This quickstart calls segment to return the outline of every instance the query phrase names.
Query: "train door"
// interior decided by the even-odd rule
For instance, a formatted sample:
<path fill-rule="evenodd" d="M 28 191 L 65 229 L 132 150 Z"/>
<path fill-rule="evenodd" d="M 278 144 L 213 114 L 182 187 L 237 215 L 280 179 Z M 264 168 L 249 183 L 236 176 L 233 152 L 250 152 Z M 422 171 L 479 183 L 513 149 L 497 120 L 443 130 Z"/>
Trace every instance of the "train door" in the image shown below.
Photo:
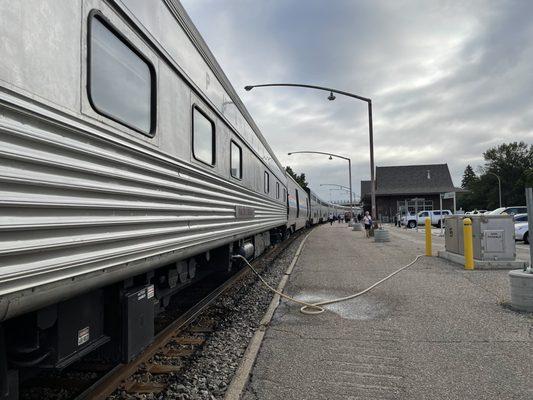
<path fill-rule="evenodd" d="M 299 196 L 298 189 L 295 189 L 295 193 L 296 201 L 297 211 L 296 218 L 299 218 L 300 210 Z"/>

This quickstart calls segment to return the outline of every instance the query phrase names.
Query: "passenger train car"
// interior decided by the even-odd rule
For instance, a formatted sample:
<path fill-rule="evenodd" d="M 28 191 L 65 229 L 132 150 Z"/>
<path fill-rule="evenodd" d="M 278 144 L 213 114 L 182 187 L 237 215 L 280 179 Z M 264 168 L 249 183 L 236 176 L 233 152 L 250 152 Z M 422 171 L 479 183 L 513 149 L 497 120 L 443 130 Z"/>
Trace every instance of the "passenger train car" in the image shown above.
<path fill-rule="evenodd" d="M 63 368 L 85 354 L 110 342 L 116 344 L 118 358 L 129 361 L 153 338 L 153 314 L 165 308 L 171 295 L 212 271 L 232 269 L 231 254 L 240 253 L 249 258 L 257 257 L 266 247 L 300 229 L 326 220 L 333 207 L 304 189 L 288 176 L 179 2 L 175 0 L 30 0 L 20 1 L 0 0 L 0 345 L 0 388 L 13 387 L 24 368 L 39 366 Z M 143 331 L 141 335 L 130 335 L 131 330 Z"/>

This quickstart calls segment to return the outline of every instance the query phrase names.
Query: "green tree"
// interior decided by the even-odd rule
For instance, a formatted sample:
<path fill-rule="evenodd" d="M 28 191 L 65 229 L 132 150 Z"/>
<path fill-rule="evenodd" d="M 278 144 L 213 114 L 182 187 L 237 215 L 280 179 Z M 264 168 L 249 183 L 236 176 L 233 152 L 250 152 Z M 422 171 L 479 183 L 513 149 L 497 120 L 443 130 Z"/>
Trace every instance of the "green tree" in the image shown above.
<path fill-rule="evenodd" d="M 468 193 L 461 194 L 458 199 L 458 204 L 466 210 L 479 209 L 494 209 L 499 207 L 498 178 L 494 174 L 500 177 L 502 190 L 502 206 L 525 205 L 525 187 L 533 186 L 533 145 L 528 145 L 523 142 L 513 142 L 511 143 L 503 144 L 490 148 L 482 154 L 486 163 L 480 169 L 478 177 L 469 164 L 466 168 L 462 180 L 462 187 L 468 190 Z"/>
<path fill-rule="evenodd" d="M 299 175 L 294 172 L 290 166 L 286 166 L 286 171 L 302 188 L 306 188 L 308 187 L 308 183 L 306 179 L 304 172 Z"/>
<path fill-rule="evenodd" d="M 485 174 L 491 179 L 495 189 L 490 188 L 491 198 L 497 196 L 497 178 L 489 173 L 493 173 L 499 176 L 501 180 L 502 190 L 502 201 L 504 206 L 521 205 L 525 205 L 525 190 L 526 184 L 529 178 L 529 172 L 533 167 L 533 145 L 528 145 L 523 142 L 511 142 L 513 143 L 503 144 L 489 149 L 483 154 L 485 161 Z"/>
<path fill-rule="evenodd" d="M 477 186 L 479 186 L 480 180 L 475 173 L 471 165 L 467 165 L 467 167 L 465 168 L 461 182 L 461 187 L 468 192 L 459 194 L 458 199 L 458 206 L 466 210 L 471 210 L 475 209 L 484 208 L 484 206 L 480 206 L 480 203 L 476 196 L 477 192 Z"/>
<path fill-rule="evenodd" d="M 462 182 L 461 183 L 461 187 L 464 189 L 470 189 L 477 180 L 477 177 L 471 165 L 467 165 L 463 174 Z"/>

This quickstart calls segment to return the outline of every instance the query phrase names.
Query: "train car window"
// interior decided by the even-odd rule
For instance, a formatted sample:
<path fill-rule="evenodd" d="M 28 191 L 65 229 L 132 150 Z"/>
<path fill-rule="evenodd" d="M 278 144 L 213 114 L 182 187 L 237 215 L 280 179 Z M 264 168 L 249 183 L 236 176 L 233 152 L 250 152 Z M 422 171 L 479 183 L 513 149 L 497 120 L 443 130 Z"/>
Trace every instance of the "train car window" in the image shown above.
<path fill-rule="evenodd" d="M 216 152 L 215 145 L 215 128 L 214 124 L 196 105 L 193 109 L 193 156 L 198 160 L 209 165 L 215 165 L 215 156 Z"/>
<path fill-rule="evenodd" d="M 279 182 L 276 182 L 276 198 L 279 199 L 280 195 L 280 186 Z"/>
<path fill-rule="evenodd" d="M 242 179 L 242 148 L 233 141 L 231 141 L 230 152 L 230 164 L 231 175 L 235 178 Z"/>
<path fill-rule="evenodd" d="M 283 197 L 286 201 L 287 199 L 287 197 L 286 190 L 287 189 L 283 188 Z"/>
<path fill-rule="evenodd" d="M 269 188 L 270 190 L 269 183 L 269 176 L 268 172 L 265 171 L 264 176 L 264 189 L 265 193 L 269 193 Z"/>
<path fill-rule="evenodd" d="M 296 217 L 298 218 L 300 213 L 299 194 L 297 189 L 295 189 L 295 193 L 297 209 L 297 213 Z"/>
<path fill-rule="evenodd" d="M 90 18 L 89 41 L 88 94 L 91 105 L 98 113 L 148 136 L 153 136 L 155 127 L 155 74 L 152 65 L 114 29 L 100 15 L 96 14 Z"/>

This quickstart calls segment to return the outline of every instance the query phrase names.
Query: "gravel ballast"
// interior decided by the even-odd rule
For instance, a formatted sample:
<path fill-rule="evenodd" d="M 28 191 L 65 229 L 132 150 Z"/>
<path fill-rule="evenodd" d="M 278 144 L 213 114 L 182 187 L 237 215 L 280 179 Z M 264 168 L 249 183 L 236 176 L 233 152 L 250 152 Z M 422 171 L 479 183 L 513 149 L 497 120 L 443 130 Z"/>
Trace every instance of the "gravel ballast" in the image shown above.
<path fill-rule="evenodd" d="M 250 274 L 220 297 L 200 318 L 215 321 L 214 330 L 205 336 L 206 340 L 200 349 L 191 356 L 181 360 L 182 369 L 178 372 L 171 374 L 159 376 L 155 380 L 169 384 L 168 388 L 160 394 L 128 394 L 123 391 L 110 397 L 112 399 L 222 399 L 236 372 L 250 340 L 260 325 L 260 322 L 272 299 L 273 293 L 264 287 L 255 275 Z M 273 260 L 268 254 L 264 260 L 260 260 L 258 266 L 263 277 L 269 284 L 276 287 L 294 256 L 298 247 L 305 235 L 300 235 Z"/>

